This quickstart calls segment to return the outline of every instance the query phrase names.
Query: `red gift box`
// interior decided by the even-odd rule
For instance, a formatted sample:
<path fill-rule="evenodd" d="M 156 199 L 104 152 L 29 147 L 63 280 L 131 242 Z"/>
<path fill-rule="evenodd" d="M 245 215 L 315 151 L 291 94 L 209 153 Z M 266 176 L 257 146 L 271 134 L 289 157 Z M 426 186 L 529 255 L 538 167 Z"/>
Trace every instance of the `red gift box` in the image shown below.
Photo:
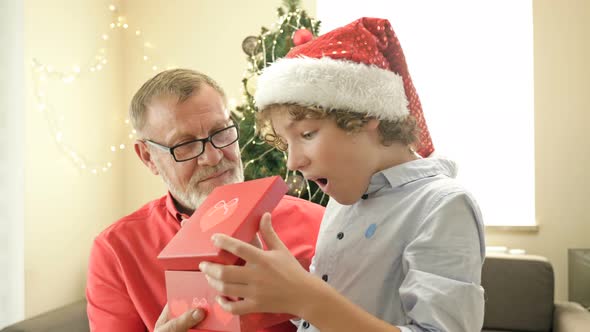
<path fill-rule="evenodd" d="M 270 177 L 217 187 L 212 192 L 161 252 L 158 258 L 166 270 L 198 270 L 198 264 L 202 261 L 207 261 L 229 265 L 238 262 L 238 257 L 213 246 L 211 236 L 216 233 L 223 233 L 246 242 L 252 241 L 258 230 L 260 219 L 265 212 L 271 212 L 288 190 L 287 186 L 280 176 Z"/>
<path fill-rule="evenodd" d="M 203 308 L 207 313 L 205 319 L 194 329 L 190 329 L 191 332 L 252 332 L 281 323 L 294 317 L 286 314 L 254 313 L 240 316 L 229 313 L 223 310 L 216 301 L 215 298 L 219 294 L 209 286 L 205 277 L 204 273 L 197 271 L 165 271 L 169 311 L 171 316 L 176 317 L 193 308 Z"/>
<path fill-rule="evenodd" d="M 216 233 L 223 233 L 249 243 L 256 235 L 262 215 L 266 212 L 271 212 L 289 189 L 281 177 L 275 176 L 215 188 L 194 214 L 187 220 L 179 231 L 159 254 L 158 258 L 165 269 L 167 295 L 171 316 L 176 317 L 191 308 L 204 307 L 207 311 L 207 317 L 192 331 L 209 332 L 251 332 L 280 323 L 292 318 L 292 315 L 263 313 L 238 316 L 223 311 L 215 300 L 218 293 L 208 285 L 203 273 L 198 271 L 198 266 L 201 261 L 206 261 L 229 265 L 244 263 L 238 257 L 213 246 L 211 236 Z"/>

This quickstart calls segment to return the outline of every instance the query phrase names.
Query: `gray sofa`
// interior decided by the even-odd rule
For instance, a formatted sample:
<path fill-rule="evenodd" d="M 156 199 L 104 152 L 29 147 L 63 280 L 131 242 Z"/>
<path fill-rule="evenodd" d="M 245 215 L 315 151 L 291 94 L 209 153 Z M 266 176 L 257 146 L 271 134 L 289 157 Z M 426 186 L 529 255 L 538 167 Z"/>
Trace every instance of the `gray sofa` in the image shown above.
<path fill-rule="evenodd" d="M 90 331 L 86 312 L 86 300 L 81 300 L 71 304 L 48 312 L 25 320 L 16 324 L 7 327 L 1 330 L 0 332 L 86 332 Z"/>
<path fill-rule="evenodd" d="M 488 332 L 590 332 L 590 313 L 579 304 L 570 302 L 554 303 L 554 276 L 551 264 L 543 257 L 527 255 L 489 255 L 486 259 L 482 273 L 482 284 L 486 291 L 486 311 L 483 331 Z M 65 307 L 34 317 L 5 328 L 1 332 L 84 332 L 89 331 L 86 313 L 86 304 L 85 299 Z"/>
<path fill-rule="evenodd" d="M 507 255 L 497 254 L 487 256 L 482 273 L 482 284 L 486 292 L 486 301 L 484 325 L 483 331 L 490 332 L 504 331 L 523 332 L 590 332 L 590 312 L 577 303 L 569 302 L 560 302 L 554 303 L 554 275 L 552 266 L 545 257 L 529 255 Z"/>

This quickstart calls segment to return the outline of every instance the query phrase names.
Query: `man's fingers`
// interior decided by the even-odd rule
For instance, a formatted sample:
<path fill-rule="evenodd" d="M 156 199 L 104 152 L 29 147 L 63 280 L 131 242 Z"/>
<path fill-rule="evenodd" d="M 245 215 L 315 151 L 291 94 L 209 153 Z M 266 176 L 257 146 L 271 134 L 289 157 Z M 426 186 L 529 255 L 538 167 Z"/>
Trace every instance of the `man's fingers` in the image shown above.
<path fill-rule="evenodd" d="M 176 318 L 166 322 L 168 314 L 168 310 L 167 305 L 157 322 L 154 332 L 187 332 L 191 328 L 199 323 L 204 319 L 205 315 L 204 311 L 200 309 L 189 310 L 180 316 Z M 166 320 L 162 321 L 162 317 L 165 317 Z"/>
<path fill-rule="evenodd" d="M 166 304 L 157 320 L 155 327 L 157 328 L 158 327 L 165 324 L 168 320 L 168 316 L 169 312 L 168 304 Z"/>

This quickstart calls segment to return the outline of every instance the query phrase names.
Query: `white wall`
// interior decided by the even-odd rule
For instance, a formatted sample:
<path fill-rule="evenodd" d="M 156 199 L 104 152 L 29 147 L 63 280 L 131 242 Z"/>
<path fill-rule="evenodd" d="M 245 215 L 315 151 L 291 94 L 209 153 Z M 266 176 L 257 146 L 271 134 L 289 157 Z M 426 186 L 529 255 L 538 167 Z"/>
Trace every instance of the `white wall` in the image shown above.
<path fill-rule="evenodd" d="M 0 82 L 0 272 L 0 328 L 24 317 L 24 242 L 23 238 L 24 226 L 23 160 L 24 134 L 24 79 L 25 71 L 23 61 L 23 7 L 21 2 L 16 0 L 5 0 L 0 3 L 0 44 L 5 48 L 0 54 L 0 68 L 3 78 Z"/>
<path fill-rule="evenodd" d="M 122 214 L 122 165 L 119 156 L 109 150 L 109 143 L 120 140 L 122 123 L 119 115 L 125 106 L 122 100 L 123 85 L 120 78 L 122 72 L 119 40 L 113 36 L 107 44 L 99 37 L 110 28 L 111 16 L 105 0 L 25 0 L 24 5 L 24 36 L 26 73 L 25 118 L 26 123 L 25 170 L 25 224 L 24 228 L 25 244 L 25 315 L 31 316 L 83 298 L 86 279 L 86 270 L 91 241 L 97 233 Z M 108 173 L 95 176 L 76 167 L 56 142 L 44 112 L 38 112 L 31 63 L 33 58 L 53 66 L 55 70 L 70 70 L 75 63 L 83 69 L 80 78 L 69 84 L 47 79 L 45 93 L 55 112 L 56 124 L 63 128 L 63 141 L 87 156 L 90 162 L 112 161 L 113 167 Z M 106 47 L 109 62 L 101 72 L 92 75 L 85 70 L 101 47 Z"/>

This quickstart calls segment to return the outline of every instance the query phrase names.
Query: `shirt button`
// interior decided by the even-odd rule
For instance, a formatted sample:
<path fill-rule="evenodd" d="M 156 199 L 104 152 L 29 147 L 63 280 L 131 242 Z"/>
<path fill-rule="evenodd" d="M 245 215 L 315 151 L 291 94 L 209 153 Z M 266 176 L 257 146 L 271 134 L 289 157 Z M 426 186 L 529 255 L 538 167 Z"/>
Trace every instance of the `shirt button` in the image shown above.
<path fill-rule="evenodd" d="M 326 274 L 322 275 L 322 277 L 323 281 L 327 282 L 328 280 L 328 276 L 329 275 Z"/>
<path fill-rule="evenodd" d="M 337 235 L 337 239 L 341 240 L 342 238 L 343 240 L 344 234 L 343 232 L 339 232 Z"/>
<path fill-rule="evenodd" d="M 309 328 L 310 324 L 308 323 L 310 322 L 304 321 L 302 325 L 304 329 L 305 329 Z"/>

